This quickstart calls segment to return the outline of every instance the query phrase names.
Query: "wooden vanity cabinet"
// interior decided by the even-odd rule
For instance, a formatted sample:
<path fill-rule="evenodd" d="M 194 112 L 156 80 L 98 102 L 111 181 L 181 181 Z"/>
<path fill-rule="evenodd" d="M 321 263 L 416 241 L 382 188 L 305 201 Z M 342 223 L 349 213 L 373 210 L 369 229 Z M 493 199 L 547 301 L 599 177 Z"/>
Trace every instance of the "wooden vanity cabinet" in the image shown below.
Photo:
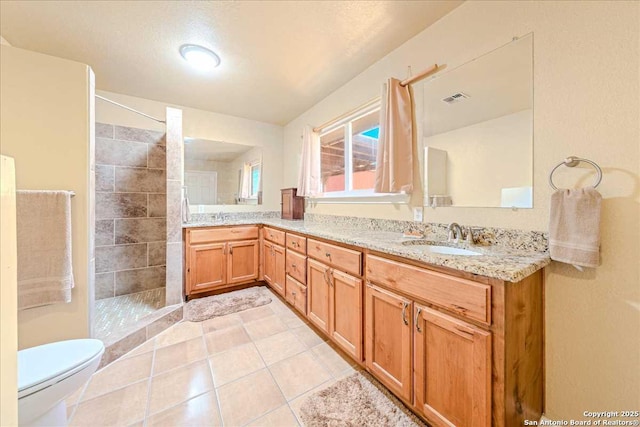
<path fill-rule="evenodd" d="M 307 311 L 307 267 L 306 244 L 306 237 L 287 232 L 285 238 L 286 249 L 285 266 L 286 277 L 285 284 L 285 299 L 306 317 Z"/>
<path fill-rule="evenodd" d="M 407 402 L 411 402 L 412 392 L 412 303 L 410 299 L 368 283 L 366 287 L 366 300 L 365 311 L 366 315 L 365 330 L 365 362 L 367 369 L 395 394 Z"/>
<path fill-rule="evenodd" d="M 362 278 L 347 273 L 341 269 L 360 272 L 360 261 L 361 253 L 353 250 L 308 239 L 307 249 L 310 257 L 307 264 L 307 281 L 308 293 L 307 314 L 310 321 L 329 336 L 337 345 L 359 362 L 363 361 L 362 340 L 363 329 L 362 324 Z M 320 257 L 324 260 L 335 261 L 332 266 L 311 257 Z"/>
<path fill-rule="evenodd" d="M 265 239 L 263 242 L 263 248 L 262 252 L 263 256 L 263 276 L 265 281 L 279 294 L 284 297 L 285 295 L 285 283 L 286 279 L 285 274 L 285 249 L 281 246 L 269 241 Z"/>
<path fill-rule="evenodd" d="M 258 227 L 254 226 L 244 227 L 197 228 L 185 229 L 185 293 L 187 297 L 194 294 L 215 290 L 244 283 L 249 283 L 258 279 L 259 261 Z"/>
<path fill-rule="evenodd" d="M 413 334 L 414 342 L 414 377 L 415 407 L 435 426 L 491 426 L 491 333 L 462 321 L 414 302 L 414 316 L 415 322 Z"/>

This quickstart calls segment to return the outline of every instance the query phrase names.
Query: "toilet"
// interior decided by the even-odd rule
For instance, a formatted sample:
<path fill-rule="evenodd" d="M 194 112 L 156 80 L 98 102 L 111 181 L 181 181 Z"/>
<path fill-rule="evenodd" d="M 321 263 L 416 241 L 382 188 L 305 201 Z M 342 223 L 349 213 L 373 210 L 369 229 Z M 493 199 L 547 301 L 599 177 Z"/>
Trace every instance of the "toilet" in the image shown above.
<path fill-rule="evenodd" d="M 51 343 L 22 350 L 18 352 L 18 409 L 19 425 L 25 427 L 45 426 L 50 427 L 67 426 L 67 415 L 65 399 L 85 384 L 96 370 L 104 352 L 104 345 L 100 340 L 92 339 L 78 339 Z"/>

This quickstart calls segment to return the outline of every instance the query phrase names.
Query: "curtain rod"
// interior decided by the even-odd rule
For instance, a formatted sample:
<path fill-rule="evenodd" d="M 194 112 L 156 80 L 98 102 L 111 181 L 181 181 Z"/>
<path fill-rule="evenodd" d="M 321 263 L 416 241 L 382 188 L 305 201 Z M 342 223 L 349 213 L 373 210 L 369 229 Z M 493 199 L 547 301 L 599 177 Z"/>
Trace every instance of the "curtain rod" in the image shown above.
<path fill-rule="evenodd" d="M 111 100 L 109 99 L 96 94 L 95 97 L 102 100 L 110 103 L 143 116 L 158 122 L 161 123 L 165 123 L 166 125 L 166 121 L 159 119 L 139 111 L 127 106 Z"/>
<path fill-rule="evenodd" d="M 345 119 L 359 111 L 371 106 L 380 101 L 380 97 L 377 97 L 357 107 L 319 126 L 313 128 L 313 132 L 319 132 Z M 446 67 L 446 65 L 442 65 L 434 64 L 434 66 L 423 71 L 416 75 L 404 80 L 399 84 L 402 86 L 406 86 L 417 82 L 438 72 Z"/>

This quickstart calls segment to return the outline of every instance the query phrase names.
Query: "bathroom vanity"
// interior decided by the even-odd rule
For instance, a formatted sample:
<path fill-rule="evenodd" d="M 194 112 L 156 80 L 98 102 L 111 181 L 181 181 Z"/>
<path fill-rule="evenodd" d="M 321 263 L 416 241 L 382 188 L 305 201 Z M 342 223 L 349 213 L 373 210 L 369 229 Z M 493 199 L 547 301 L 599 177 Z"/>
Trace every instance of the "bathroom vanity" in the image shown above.
<path fill-rule="evenodd" d="M 508 254 L 501 256 L 484 247 L 480 256 L 457 256 L 434 254 L 401 238 L 401 233 L 340 229 L 329 225 L 305 227 L 304 221 L 262 220 L 260 224 L 185 228 L 186 252 L 185 290 L 188 296 L 263 279 L 296 310 L 362 367 L 372 374 L 402 401 L 433 426 L 503 426 L 522 425 L 525 419 L 539 419 L 543 411 L 543 267 L 549 261 L 545 254 L 538 254 L 529 259 Z M 237 247 L 242 247 L 242 264 L 232 259 L 240 254 Z"/>

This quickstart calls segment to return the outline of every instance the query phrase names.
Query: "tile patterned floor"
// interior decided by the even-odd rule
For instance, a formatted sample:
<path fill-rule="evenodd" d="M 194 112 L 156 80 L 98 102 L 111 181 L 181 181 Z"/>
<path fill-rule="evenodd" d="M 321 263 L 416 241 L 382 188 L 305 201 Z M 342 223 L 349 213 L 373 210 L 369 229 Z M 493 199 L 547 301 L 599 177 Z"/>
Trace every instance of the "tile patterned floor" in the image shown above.
<path fill-rule="evenodd" d="M 283 302 L 274 295 L 269 305 L 197 323 L 182 321 L 95 374 L 87 384 L 66 401 L 71 426 L 300 426 L 299 407 L 308 395 L 329 386 L 356 369 L 351 361 L 315 332 Z"/>
<path fill-rule="evenodd" d="M 96 338 L 104 340 L 113 333 L 121 330 L 133 324 L 143 317 L 148 315 L 165 306 L 166 294 L 165 288 L 163 287 L 132 294 L 97 300 L 95 306 L 94 334 Z"/>

